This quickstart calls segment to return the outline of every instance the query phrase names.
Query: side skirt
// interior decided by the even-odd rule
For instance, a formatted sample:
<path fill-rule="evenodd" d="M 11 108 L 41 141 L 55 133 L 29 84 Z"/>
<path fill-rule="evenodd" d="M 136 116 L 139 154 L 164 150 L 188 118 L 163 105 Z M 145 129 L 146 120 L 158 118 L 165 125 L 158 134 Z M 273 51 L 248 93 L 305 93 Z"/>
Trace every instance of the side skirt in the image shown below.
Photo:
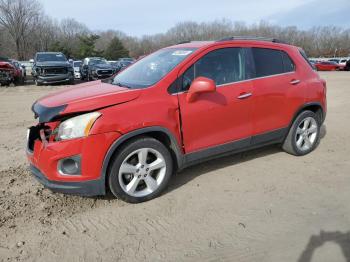
<path fill-rule="evenodd" d="M 212 147 L 202 150 L 190 153 L 184 155 L 183 164 L 181 167 L 181 169 L 203 162 L 217 158 L 257 148 L 272 144 L 277 144 L 282 143 L 286 136 L 288 132 L 288 127 L 279 129 L 269 132 L 257 135 L 252 137 L 239 140 Z"/>

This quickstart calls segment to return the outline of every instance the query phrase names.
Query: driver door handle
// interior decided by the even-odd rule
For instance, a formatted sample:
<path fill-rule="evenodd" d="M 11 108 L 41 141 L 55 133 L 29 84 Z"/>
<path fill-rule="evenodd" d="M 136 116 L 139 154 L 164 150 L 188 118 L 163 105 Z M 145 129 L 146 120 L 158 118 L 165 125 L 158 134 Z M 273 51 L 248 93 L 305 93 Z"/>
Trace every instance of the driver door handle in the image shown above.
<path fill-rule="evenodd" d="M 243 93 L 241 94 L 236 98 L 241 99 L 245 99 L 250 97 L 251 95 L 252 97 L 252 93 Z"/>
<path fill-rule="evenodd" d="M 294 79 L 290 81 L 290 84 L 295 85 L 299 84 L 301 81 L 297 79 Z"/>

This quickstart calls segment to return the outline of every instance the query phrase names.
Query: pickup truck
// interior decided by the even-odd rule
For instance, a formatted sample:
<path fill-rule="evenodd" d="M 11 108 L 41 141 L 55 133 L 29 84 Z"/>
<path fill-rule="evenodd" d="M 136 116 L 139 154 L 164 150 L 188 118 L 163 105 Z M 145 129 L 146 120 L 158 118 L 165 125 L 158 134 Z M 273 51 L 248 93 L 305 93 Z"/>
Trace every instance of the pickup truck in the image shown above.
<path fill-rule="evenodd" d="M 33 78 L 36 85 L 48 84 L 61 83 L 65 83 L 74 84 L 74 70 L 72 66 L 68 61 L 66 57 L 62 53 L 58 52 L 39 52 L 35 55 L 32 73 Z"/>

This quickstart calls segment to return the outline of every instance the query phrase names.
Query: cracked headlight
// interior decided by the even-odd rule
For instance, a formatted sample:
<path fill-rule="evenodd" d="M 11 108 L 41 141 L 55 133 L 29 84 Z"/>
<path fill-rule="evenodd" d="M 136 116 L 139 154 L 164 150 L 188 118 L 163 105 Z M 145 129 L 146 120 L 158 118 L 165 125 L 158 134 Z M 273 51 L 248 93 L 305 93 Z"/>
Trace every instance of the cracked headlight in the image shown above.
<path fill-rule="evenodd" d="M 88 136 L 91 129 L 96 120 L 101 116 L 101 113 L 97 112 L 91 112 L 93 113 L 89 113 L 70 118 L 64 121 L 59 125 L 57 133 L 56 140 L 63 140 L 84 137 Z"/>

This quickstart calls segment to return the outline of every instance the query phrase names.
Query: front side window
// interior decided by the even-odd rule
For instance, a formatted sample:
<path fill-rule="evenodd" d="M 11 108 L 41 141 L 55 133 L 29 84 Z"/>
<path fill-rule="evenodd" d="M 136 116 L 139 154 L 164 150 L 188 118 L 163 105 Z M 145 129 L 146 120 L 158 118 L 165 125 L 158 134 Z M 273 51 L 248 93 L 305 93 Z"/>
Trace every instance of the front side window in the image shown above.
<path fill-rule="evenodd" d="M 196 48 L 165 48 L 167 49 L 162 49 L 154 53 L 143 58 L 132 65 L 128 67 L 116 76 L 113 81 L 112 84 L 126 87 L 134 89 L 141 88 L 146 88 L 151 86 L 155 84 L 168 74 L 174 68 L 196 50 Z"/>
<path fill-rule="evenodd" d="M 198 77 L 206 77 L 212 79 L 218 85 L 222 85 L 240 81 L 245 80 L 250 78 L 249 74 L 247 71 L 246 53 L 246 49 L 242 48 L 223 48 L 211 52 L 207 54 L 190 67 L 182 76 L 182 91 L 188 90 L 193 80 Z"/>

